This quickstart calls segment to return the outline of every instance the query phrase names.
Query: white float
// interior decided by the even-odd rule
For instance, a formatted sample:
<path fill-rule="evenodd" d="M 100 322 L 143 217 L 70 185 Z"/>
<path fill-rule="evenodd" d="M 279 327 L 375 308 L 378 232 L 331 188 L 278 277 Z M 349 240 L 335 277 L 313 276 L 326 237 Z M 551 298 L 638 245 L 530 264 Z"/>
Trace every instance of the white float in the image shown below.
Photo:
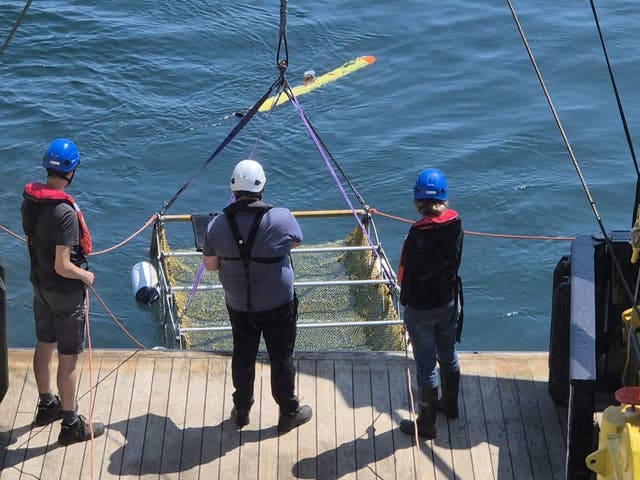
<path fill-rule="evenodd" d="M 142 303 L 151 304 L 159 298 L 159 283 L 157 273 L 153 265 L 148 262 L 142 261 L 134 265 L 131 272 L 131 281 L 133 294 L 136 300 Z"/>

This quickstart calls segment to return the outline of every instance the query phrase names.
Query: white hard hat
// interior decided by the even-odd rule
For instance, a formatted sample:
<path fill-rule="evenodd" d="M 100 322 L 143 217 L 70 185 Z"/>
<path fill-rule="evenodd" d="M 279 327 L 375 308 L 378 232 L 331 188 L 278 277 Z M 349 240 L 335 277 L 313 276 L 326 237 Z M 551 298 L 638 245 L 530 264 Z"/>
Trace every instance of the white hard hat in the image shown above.
<path fill-rule="evenodd" d="M 262 191 L 266 182 L 266 177 L 263 169 L 260 163 L 250 159 L 246 159 L 239 162 L 234 169 L 230 181 L 230 187 L 232 191 L 245 191 L 254 193 L 258 193 Z"/>

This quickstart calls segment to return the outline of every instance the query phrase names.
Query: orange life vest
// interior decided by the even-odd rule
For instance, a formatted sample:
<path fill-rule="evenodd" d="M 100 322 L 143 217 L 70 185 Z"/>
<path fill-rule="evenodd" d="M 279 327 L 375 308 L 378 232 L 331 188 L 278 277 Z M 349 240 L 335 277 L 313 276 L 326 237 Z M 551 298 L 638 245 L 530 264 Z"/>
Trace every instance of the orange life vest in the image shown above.
<path fill-rule="evenodd" d="M 45 202 L 65 202 L 71 205 L 74 209 L 77 215 L 79 226 L 79 245 L 84 255 L 89 255 L 92 250 L 92 243 L 90 233 L 80 209 L 73 197 L 62 190 L 55 189 L 50 187 L 45 184 L 36 182 L 25 185 L 24 190 L 24 196 L 36 201 Z"/>

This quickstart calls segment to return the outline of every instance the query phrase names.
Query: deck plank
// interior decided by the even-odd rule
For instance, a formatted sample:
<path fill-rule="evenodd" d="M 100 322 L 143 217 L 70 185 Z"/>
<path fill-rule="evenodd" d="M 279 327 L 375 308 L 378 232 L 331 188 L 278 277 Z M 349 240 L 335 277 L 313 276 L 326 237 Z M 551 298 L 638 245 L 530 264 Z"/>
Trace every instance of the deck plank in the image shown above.
<path fill-rule="evenodd" d="M 276 427 L 278 408 L 271 394 L 270 381 L 270 366 L 265 362 L 261 363 L 262 373 L 262 386 L 259 392 L 261 400 L 260 428 L 261 438 L 259 454 L 259 470 L 264 478 L 277 478 L 278 460 L 278 439 Z M 221 480 L 225 477 L 221 476 Z"/>
<path fill-rule="evenodd" d="M 78 392 L 78 411 L 88 419 L 92 417 L 92 421 L 107 423 L 113 401 L 113 383 L 106 384 L 106 389 L 102 386 L 105 379 L 111 372 L 116 377 L 118 364 L 110 363 L 108 359 L 96 357 L 92 362 L 90 376 L 93 378 L 89 381 L 89 375 L 85 376 L 85 381 L 81 383 Z M 95 439 L 87 444 L 84 451 L 88 458 L 82 465 L 81 478 L 90 478 L 93 466 L 94 472 L 99 472 L 102 466 L 105 441 L 105 435 Z M 67 454 L 67 449 L 55 443 L 53 450 L 47 453 L 42 471 L 50 472 L 62 467 L 63 460 Z M 94 411 L 89 413 L 90 398 L 93 394 L 94 400 Z M 88 356 L 82 356 L 79 360 L 88 365 Z M 89 384 L 96 386 L 92 393 Z M 91 460 L 92 453 L 94 458 L 92 465 Z M 60 430 L 55 430 L 55 436 Z M 58 440 L 56 436 L 52 441 Z"/>
<path fill-rule="evenodd" d="M 254 386 L 254 404 L 251 410 L 250 417 L 251 423 L 243 428 L 240 433 L 240 453 L 239 462 L 242 467 L 242 476 L 248 480 L 253 479 L 258 479 L 259 475 L 258 467 L 260 432 L 259 427 L 259 423 L 253 420 L 258 419 L 262 401 L 260 393 L 263 387 L 270 391 L 269 383 L 270 379 L 268 372 L 269 365 L 264 365 L 264 362 L 256 362 L 256 376 Z M 230 415 L 232 404 L 229 404 L 226 417 L 230 419 Z M 233 420 L 228 424 L 233 427 Z M 268 370 L 263 371 L 264 367 Z"/>
<path fill-rule="evenodd" d="M 535 386 L 532 380 L 532 374 L 528 364 L 518 364 L 514 366 L 513 373 L 516 385 L 527 444 L 533 476 L 538 479 L 549 479 L 553 477 L 547 451 L 547 445 L 544 436 L 544 432 L 538 414 L 538 406 L 535 391 Z"/>
<path fill-rule="evenodd" d="M 469 366 L 461 375 L 461 393 L 464 397 L 465 411 L 468 418 L 473 418 L 473 421 L 467 421 L 473 469 L 474 475 L 479 478 L 483 478 L 488 479 L 495 478 L 491 460 L 491 450 L 486 427 L 487 423 L 483 406 L 481 381 L 479 375 L 477 363 L 473 362 Z"/>
<path fill-rule="evenodd" d="M 165 425 L 164 438 L 164 443 L 162 451 L 161 468 L 161 476 L 165 479 L 178 479 L 180 474 L 181 455 L 186 423 L 186 406 L 190 373 L 191 361 L 187 358 L 174 358 L 171 377 L 169 401 L 167 408 L 167 421 Z"/>
<path fill-rule="evenodd" d="M 353 367 L 354 402 L 355 418 L 355 434 L 357 479 L 372 479 L 376 478 L 375 469 L 375 454 L 374 431 L 373 423 L 374 417 L 372 402 L 371 382 L 370 373 L 370 366 L 369 362 L 356 362 Z"/>
<path fill-rule="evenodd" d="M 527 362 L 531 369 L 538 409 L 539 418 L 541 418 L 541 425 L 543 429 L 546 446 L 553 479 L 563 479 L 565 475 L 564 471 L 565 463 L 562 457 L 556 452 L 563 452 L 566 447 L 564 440 L 564 434 L 560 415 L 548 392 L 547 386 L 546 382 L 548 378 L 548 364 L 546 355 L 535 355 Z M 546 415 L 547 412 L 554 412 L 555 414 Z"/>
<path fill-rule="evenodd" d="M 126 358 L 117 368 L 112 399 L 110 414 L 108 420 L 109 429 L 97 440 L 104 443 L 102 470 L 99 476 L 107 478 L 111 475 L 119 474 L 121 470 L 123 450 L 126 440 L 126 430 L 129 420 L 129 413 L 134 387 L 134 383 L 138 360 L 138 356 Z M 68 446 L 67 450 L 76 448 L 79 444 Z"/>
<path fill-rule="evenodd" d="M 233 421 L 230 417 L 233 406 L 233 380 L 231 377 L 231 365 L 229 365 L 227 374 L 225 379 L 223 415 L 226 420 L 222 424 L 222 440 L 223 452 L 220 458 L 220 480 L 225 480 L 229 478 L 236 478 L 241 467 L 240 462 L 240 432 Z M 260 371 L 256 366 L 256 372 Z"/>
<path fill-rule="evenodd" d="M 3 474 L 4 470 L 4 463 L 16 424 L 16 414 L 18 410 L 18 406 L 25 384 L 28 374 L 32 369 L 26 358 L 19 360 L 13 360 L 13 364 L 10 369 L 8 379 L 9 383 L 7 392 L 2 402 L 2 408 L 0 408 L 0 478 L 4 478 Z"/>
<path fill-rule="evenodd" d="M 34 471 L 42 470 L 41 455 L 45 452 L 41 448 L 32 455 L 29 450 L 30 441 L 34 440 L 40 447 L 47 440 L 54 425 L 31 429 L 30 426 L 35 417 L 36 405 L 38 401 L 38 393 L 33 372 L 29 371 L 26 376 L 17 406 L 15 418 L 15 425 L 23 428 L 14 428 L 10 443 L 18 447 L 7 452 L 3 471 L 7 470 L 7 475 L 2 478 L 19 478 L 23 470 Z"/>
<path fill-rule="evenodd" d="M 375 453 L 375 469 L 376 473 L 379 478 L 391 478 L 395 477 L 395 464 L 393 434 L 393 427 L 391 412 L 391 405 L 389 387 L 389 365 L 385 362 L 378 362 L 371 365 L 371 379 L 372 401 L 374 416 L 373 426 Z"/>
<path fill-rule="evenodd" d="M 23 475 L 30 476 L 37 478 L 41 475 L 44 454 L 46 456 L 47 446 L 52 436 L 54 442 L 59 430 L 59 421 L 45 427 L 36 428 L 30 431 L 26 430 L 22 436 L 18 437 L 18 443 L 24 446 L 24 458 L 22 464 L 18 469 Z M 39 397 L 34 374 L 30 371 L 23 388 L 21 404 L 16 419 L 18 423 L 27 426 L 35 419 L 36 407 Z"/>
<path fill-rule="evenodd" d="M 99 370 L 99 366 L 101 361 L 99 357 L 93 358 L 93 356 L 84 356 L 78 358 L 76 369 L 77 379 L 77 389 L 76 396 L 78 408 L 76 413 L 84 415 L 88 422 L 89 418 L 90 397 L 92 396 L 91 385 L 95 384 L 96 378 L 94 377 Z M 83 442 L 68 447 L 62 473 L 62 478 L 81 478 L 82 474 L 83 464 L 87 461 L 87 467 L 90 471 L 91 452 L 95 445 L 90 442 Z M 60 422 L 56 422 L 57 432 L 60 432 Z"/>
<path fill-rule="evenodd" d="M 296 462 L 289 473 L 291 476 L 295 470 L 298 478 L 313 479 L 317 478 L 317 456 L 322 453 L 317 450 L 317 438 L 318 408 L 317 397 L 318 393 L 316 377 L 316 362 L 303 359 L 297 361 L 297 394 L 301 404 L 307 404 L 313 409 L 313 417 L 311 421 L 297 429 L 298 446 Z"/>
<path fill-rule="evenodd" d="M 202 453 L 200 469 L 200 478 L 207 479 L 219 479 L 220 458 L 223 453 L 222 446 L 222 427 L 225 420 L 224 414 L 225 386 L 228 362 L 219 358 L 208 358 L 207 380 L 205 391 L 205 402 L 203 418 L 203 424 Z M 255 409 L 252 413 L 252 421 L 258 418 Z"/>
<path fill-rule="evenodd" d="M 523 422 L 519 405 L 519 399 L 517 391 L 516 381 L 513 377 L 512 371 L 515 363 L 507 360 L 502 360 L 496 363 L 496 370 L 500 392 L 505 429 L 507 437 L 510 457 L 514 478 L 525 480 L 533 478 L 533 473 L 531 469 Z"/>
<path fill-rule="evenodd" d="M 183 439 L 180 470 L 180 479 L 188 480 L 192 479 L 197 480 L 200 476 L 200 465 L 202 462 L 202 445 L 203 431 L 202 426 L 206 425 L 204 417 L 204 413 L 206 400 L 206 384 L 208 376 L 208 359 L 196 358 L 191 360 L 189 376 L 189 383 L 187 395 L 187 405 L 185 419 L 185 430 Z"/>
<path fill-rule="evenodd" d="M 430 479 L 434 478 L 434 470 L 431 468 L 424 472 L 420 472 L 417 468 L 418 466 L 416 462 L 418 452 L 414 445 L 412 437 L 401 432 L 398 426 L 401 420 L 405 419 L 409 419 L 409 415 L 407 389 L 407 373 L 406 368 L 402 369 L 394 368 L 393 363 L 387 363 L 388 367 L 390 400 L 390 405 L 394 427 L 391 432 L 394 448 L 394 453 L 396 461 L 396 478 L 419 479 Z"/>
<path fill-rule="evenodd" d="M 459 394 L 458 400 L 459 404 L 459 417 L 456 419 L 447 419 L 451 441 L 451 452 L 453 459 L 453 472 L 456 478 L 466 479 L 470 479 L 474 478 L 472 457 L 468 426 L 470 421 L 476 421 L 475 411 L 467 410 L 466 399 L 462 390 L 463 383 L 461 379 L 461 390 L 462 394 Z"/>
<path fill-rule="evenodd" d="M 144 443 L 147 420 L 147 415 L 153 382 L 153 376 L 155 361 L 151 357 L 137 360 L 136 366 L 134 383 L 135 387 L 132 392 L 132 399 L 127 424 L 122 426 L 125 430 L 120 432 L 125 439 L 120 470 L 123 478 L 136 478 L 140 475 L 142 454 L 145 447 Z"/>
<path fill-rule="evenodd" d="M 316 417 L 317 443 L 318 454 L 317 459 L 317 478 L 333 479 L 337 477 L 336 411 L 335 408 L 335 374 L 334 370 L 335 366 L 333 360 L 320 360 L 317 362 L 316 381 L 317 394 L 316 397 L 316 411 L 314 412 Z"/>
<path fill-rule="evenodd" d="M 475 373 L 478 379 L 483 407 L 486 432 L 489 445 L 489 456 L 487 460 L 492 466 L 492 477 L 496 479 L 507 478 L 514 478 L 510 458 L 501 405 L 500 391 L 498 385 L 495 362 L 489 358 L 481 361 L 470 361 L 468 369 L 470 373 Z M 463 375 L 468 371 L 465 367 Z"/>
<path fill-rule="evenodd" d="M 565 449 L 563 409 L 556 408 L 547 393 L 547 355 L 543 353 L 461 353 L 460 418 L 453 420 L 437 415 L 438 435 L 434 441 L 417 441 L 399 431 L 398 423 L 409 416 L 408 380 L 415 389 L 415 365 L 411 357 L 395 353 L 306 353 L 298 355 L 297 395 L 314 409 L 314 420 L 286 434 L 277 435 L 278 408 L 271 396 L 269 358 L 261 354 L 257 364 L 255 398 L 250 424 L 239 431 L 230 417 L 233 389 L 230 372 L 230 356 L 204 352 L 92 351 L 92 373 L 89 379 L 87 354 L 80 355 L 78 396 L 81 413 L 88 415 L 90 385 L 95 383 L 94 420 L 106 423 L 108 432 L 92 441 L 65 447 L 58 445 L 59 421 L 47 427 L 32 428 L 37 394 L 31 366 L 32 350 L 10 351 L 10 386 L 0 409 L 1 479 L 39 478 L 73 480 L 91 479 L 91 451 L 94 456 L 94 479 L 224 479 L 331 478 L 440 479 L 563 478 Z"/>
<path fill-rule="evenodd" d="M 337 360 L 335 363 L 335 371 L 336 441 L 337 446 L 336 457 L 336 478 L 352 480 L 356 478 L 355 448 L 355 444 L 353 440 L 355 436 L 355 422 L 353 405 L 354 400 L 352 378 L 352 362 L 345 360 Z"/>
<path fill-rule="evenodd" d="M 149 401 L 149 408 L 146 417 L 146 427 L 144 432 L 143 443 L 144 447 L 141 453 L 140 475 L 146 478 L 158 478 L 160 473 L 161 459 L 161 454 L 163 449 L 165 424 L 167 423 L 167 411 L 169 400 L 169 395 L 171 380 L 172 361 L 164 361 L 160 358 L 156 358 L 153 367 L 151 390 Z M 122 472 L 126 474 L 130 472 Z"/>

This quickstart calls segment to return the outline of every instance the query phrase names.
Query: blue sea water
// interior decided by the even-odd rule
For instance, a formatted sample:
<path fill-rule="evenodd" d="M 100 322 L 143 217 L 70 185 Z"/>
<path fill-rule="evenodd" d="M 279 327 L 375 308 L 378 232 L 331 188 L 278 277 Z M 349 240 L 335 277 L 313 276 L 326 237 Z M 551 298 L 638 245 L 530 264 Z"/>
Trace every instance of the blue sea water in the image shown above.
<path fill-rule="evenodd" d="M 436 165 L 448 175 L 451 205 L 461 213 L 466 231 L 519 235 L 573 236 L 598 232 L 598 226 L 505 1 L 499 0 L 436 2 L 414 0 L 288 1 L 287 32 L 290 83 L 297 85 L 308 68 L 322 74 L 359 55 L 376 55 L 375 64 L 300 98 L 301 105 L 327 147 L 369 205 L 384 213 L 410 219 L 415 217 L 410 188 L 419 170 Z M 70 191 L 83 208 L 98 250 L 127 238 L 167 201 L 212 153 L 239 120 L 232 113 L 248 110 L 276 78 L 280 1 L 155 1 L 151 2 L 50 0 L 33 4 L 0 60 L 0 159 L 2 170 L 0 224 L 19 234 L 22 185 L 43 178 L 40 160 L 48 142 L 59 135 L 72 138 L 80 147 L 82 162 Z M 626 229 L 631 225 L 636 178 L 589 2 L 528 0 L 513 3 L 571 146 L 607 230 Z M 561 256 L 569 252 L 570 242 L 508 239 L 466 235 L 462 270 L 465 286 L 465 329 L 461 350 L 547 350 L 553 269 Z M 345 204 L 294 110 L 288 105 L 254 119 L 190 186 L 169 213 L 218 212 L 228 201 L 228 173 L 260 140 L 255 158 L 264 163 L 268 178 L 267 201 L 293 209 L 344 208 Z M 134 263 L 147 258 L 150 235 L 148 230 L 120 249 L 92 259 L 95 287 L 111 310 L 135 337 L 149 347 L 158 344 L 158 328 L 150 309 L 137 305 L 131 293 L 130 272 Z M 640 13 L 634 0 L 597 3 L 599 18 L 633 139 L 640 129 L 640 45 L 636 34 Z M 33 347 L 34 341 L 27 254 L 21 242 L 0 231 L 0 257 L 6 270 L 8 334 L 11 347 Z M 94 347 L 134 347 L 92 298 L 91 333 Z M 386 253 L 396 266 L 407 223 L 380 217 L 376 221 Z M 12 0 L 0 3 L 0 41 L 7 37 L 25 2 Z"/>

